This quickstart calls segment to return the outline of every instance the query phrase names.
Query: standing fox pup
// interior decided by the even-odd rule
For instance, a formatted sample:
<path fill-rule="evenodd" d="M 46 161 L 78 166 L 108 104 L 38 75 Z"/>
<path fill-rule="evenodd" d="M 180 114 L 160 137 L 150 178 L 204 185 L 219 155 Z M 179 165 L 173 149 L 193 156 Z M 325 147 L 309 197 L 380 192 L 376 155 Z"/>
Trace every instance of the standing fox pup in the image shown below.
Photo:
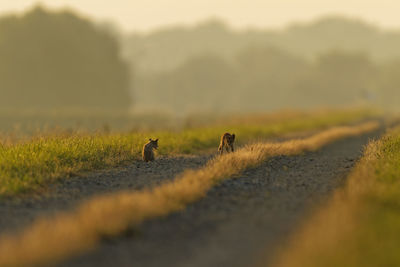
<path fill-rule="evenodd" d="M 226 133 L 222 135 L 220 143 L 218 150 L 221 156 L 223 154 L 223 150 L 225 146 L 227 152 L 234 152 L 234 148 L 233 144 L 235 139 L 235 134 L 232 134 Z"/>
<path fill-rule="evenodd" d="M 142 155 L 142 157 L 145 162 L 152 161 L 155 159 L 154 153 L 153 149 L 157 149 L 158 147 L 158 139 L 154 140 L 153 140 L 150 138 L 148 143 L 143 146 Z"/>

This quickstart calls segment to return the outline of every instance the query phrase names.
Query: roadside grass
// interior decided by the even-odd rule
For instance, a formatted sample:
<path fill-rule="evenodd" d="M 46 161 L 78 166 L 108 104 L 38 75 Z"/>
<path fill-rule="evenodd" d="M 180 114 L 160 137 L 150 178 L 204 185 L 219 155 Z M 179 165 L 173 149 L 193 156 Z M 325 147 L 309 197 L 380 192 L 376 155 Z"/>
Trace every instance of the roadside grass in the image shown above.
<path fill-rule="evenodd" d="M 144 143 L 150 138 L 159 138 L 159 155 L 168 155 L 194 153 L 213 148 L 217 148 L 220 135 L 227 131 L 236 133 L 240 145 L 255 139 L 259 140 L 293 132 L 322 129 L 330 126 L 354 122 L 373 117 L 377 113 L 369 110 L 347 110 L 345 111 L 331 111 L 311 113 L 299 113 L 299 115 L 283 116 L 278 113 L 263 122 L 262 117 L 255 121 L 249 118 L 247 123 L 243 123 L 243 118 L 238 122 L 231 121 L 230 124 L 190 129 L 174 132 L 170 131 L 138 132 L 123 134 L 103 134 L 91 135 L 79 134 L 70 136 L 63 134 L 54 136 L 50 135 L 38 136 L 26 141 L 12 143 L 5 141 L 0 143 L 0 197 L 15 195 L 29 191 L 41 189 L 45 185 L 53 182 L 58 179 L 65 178 L 78 173 L 119 166 L 140 158 L 141 150 Z"/>
<path fill-rule="evenodd" d="M 93 248 L 105 237 L 109 238 L 120 234 L 132 227 L 137 226 L 147 220 L 166 215 L 183 209 L 189 204 L 201 199 L 212 187 L 250 167 L 255 166 L 273 156 L 280 155 L 292 155 L 317 149 L 338 139 L 357 135 L 377 129 L 380 124 L 376 122 L 370 122 L 355 126 L 336 127 L 326 130 L 304 139 L 296 139 L 279 143 L 260 143 L 245 146 L 234 153 L 226 154 L 211 160 L 202 168 L 195 170 L 188 170 L 179 175 L 173 180 L 154 188 L 141 191 L 127 191 L 93 197 L 80 205 L 73 211 L 61 213 L 52 217 L 39 219 L 18 234 L 0 236 L 0 266 L 36 266 L 42 264 L 53 264 L 70 256 L 88 251 Z"/>
<path fill-rule="evenodd" d="M 344 189 L 337 191 L 331 201 L 305 222 L 301 229 L 282 250 L 274 266 L 286 267 L 307 266 L 311 267 L 328 266 L 342 266 L 346 267 L 369 266 L 400 266 L 400 127 L 391 130 L 380 140 L 370 142 L 366 148 L 363 157 L 353 170 Z"/>

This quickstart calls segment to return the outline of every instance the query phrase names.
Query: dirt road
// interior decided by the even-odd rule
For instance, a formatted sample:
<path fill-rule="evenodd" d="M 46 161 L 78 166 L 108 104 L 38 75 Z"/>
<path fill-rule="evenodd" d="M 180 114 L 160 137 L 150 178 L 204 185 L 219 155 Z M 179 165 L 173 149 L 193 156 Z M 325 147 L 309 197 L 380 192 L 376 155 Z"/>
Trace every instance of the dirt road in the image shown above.
<path fill-rule="evenodd" d="M 234 179 L 227 180 L 220 185 L 212 189 L 204 199 L 188 207 L 185 211 L 146 223 L 136 230 L 111 240 L 105 240 L 95 251 L 75 258 L 61 264 L 61 266 L 250 266 L 261 254 L 268 259 L 291 232 L 296 230 L 296 225 L 314 206 L 323 202 L 331 191 L 342 184 L 346 175 L 361 155 L 363 147 L 371 137 L 376 137 L 377 133 L 344 139 L 327 146 L 316 152 L 290 157 L 282 156 L 271 159 L 256 168 L 247 171 Z M 173 177 L 173 172 L 163 176 L 164 167 L 153 169 L 154 177 Z M 181 159 L 201 165 L 208 157 L 203 158 Z M 172 164 L 178 168 L 179 161 L 165 164 Z M 145 187 L 149 182 L 143 182 Z"/>

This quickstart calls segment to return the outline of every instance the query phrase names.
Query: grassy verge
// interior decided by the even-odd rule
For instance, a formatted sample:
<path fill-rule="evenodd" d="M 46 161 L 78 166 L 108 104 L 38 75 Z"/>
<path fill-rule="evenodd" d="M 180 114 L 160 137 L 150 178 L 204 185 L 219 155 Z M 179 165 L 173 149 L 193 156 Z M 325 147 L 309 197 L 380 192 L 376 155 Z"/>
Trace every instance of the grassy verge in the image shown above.
<path fill-rule="evenodd" d="M 256 138 L 266 138 L 296 131 L 315 130 L 334 125 L 353 122 L 373 116 L 370 111 L 360 110 L 346 111 L 303 113 L 297 115 L 283 116 L 279 114 L 264 120 L 259 116 L 257 121 L 249 121 L 231 122 L 226 125 L 189 129 L 178 132 L 141 132 L 125 134 L 98 135 L 52 136 L 34 138 L 29 141 L 11 144 L 4 142 L 0 145 L 0 197 L 14 195 L 24 192 L 38 189 L 60 178 L 64 178 L 76 173 L 116 166 L 130 161 L 139 159 L 143 144 L 151 137 L 160 139 L 159 143 L 160 147 L 159 154 L 164 155 L 183 153 L 194 153 L 203 150 L 217 147 L 220 135 L 227 131 L 234 132 L 238 137 L 239 143 L 244 143 Z"/>
<path fill-rule="evenodd" d="M 307 221 L 299 233 L 294 236 L 289 246 L 282 251 L 277 262 L 274 266 L 316 266 L 350 266 L 400 266 L 400 256 L 399 251 L 400 241 L 400 127 L 391 131 L 380 140 L 371 142 L 367 147 L 363 157 L 349 176 L 347 186 L 336 193 L 330 202 Z"/>
<path fill-rule="evenodd" d="M 149 190 L 117 193 L 94 197 L 77 207 L 75 211 L 60 214 L 52 218 L 45 218 L 38 220 L 19 234 L 0 237 L 0 266 L 27 266 L 54 263 L 69 256 L 86 251 L 92 248 L 105 236 L 109 237 L 117 235 L 136 225 L 153 218 L 163 216 L 182 209 L 187 205 L 205 196 L 208 190 L 225 179 L 239 173 L 245 169 L 256 165 L 270 157 L 283 154 L 288 155 L 298 154 L 306 151 L 315 150 L 329 143 L 341 138 L 358 135 L 378 128 L 378 123 L 371 122 L 351 127 L 335 127 L 305 139 L 292 140 L 280 143 L 262 143 L 249 145 L 233 153 L 212 159 L 203 168 L 196 170 L 189 170 L 178 176 L 172 181 Z"/>

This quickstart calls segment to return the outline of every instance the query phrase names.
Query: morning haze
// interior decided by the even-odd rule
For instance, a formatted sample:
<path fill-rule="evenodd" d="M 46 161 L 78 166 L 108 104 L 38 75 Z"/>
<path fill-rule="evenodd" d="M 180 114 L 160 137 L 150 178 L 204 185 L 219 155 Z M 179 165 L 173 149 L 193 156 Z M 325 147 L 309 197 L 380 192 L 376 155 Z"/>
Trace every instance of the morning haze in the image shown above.
<path fill-rule="evenodd" d="M 378 4 L 371 1 L 362 5 L 356 1 L 349 1 L 348 5 L 325 2 L 323 6 L 313 1 L 293 2 L 289 1 L 271 2 L 255 1 L 251 3 L 239 1 L 230 6 L 228 1 L 211 2 L 187 1 L 179 5 L 173 1 L 152 1 L 153 5 L 123 1 L 110 3 L 94 1 L 43 1 L 38 5 L 29 1 L 2 3 L 0 21 L 0 90 L 3 96 L 1 102 L 2 129 L 7 129 L 16 124 L 33 128 L 45 125 L 66 127 L 113 128 L 148 127 L 168 125 L 177 116 L 181 118 L 189 114 L 262 112 L 283 109 L 309 109 L 317 107 L 347 107 L 357 105 L 371 105 L 395 110 L 400 95 L 398 91 L 400 62 L 400 31 L 384 28 L 378 25 L 395 26 L 389 11 L 384 18 L 379 15 L 389 1 L 379 2 L 383 8 L 375 9 Z M 340 15 L 322 15 L 326 13 L 340 13 Z M 370 23 L 379 18 L 378 23 Z"/>

